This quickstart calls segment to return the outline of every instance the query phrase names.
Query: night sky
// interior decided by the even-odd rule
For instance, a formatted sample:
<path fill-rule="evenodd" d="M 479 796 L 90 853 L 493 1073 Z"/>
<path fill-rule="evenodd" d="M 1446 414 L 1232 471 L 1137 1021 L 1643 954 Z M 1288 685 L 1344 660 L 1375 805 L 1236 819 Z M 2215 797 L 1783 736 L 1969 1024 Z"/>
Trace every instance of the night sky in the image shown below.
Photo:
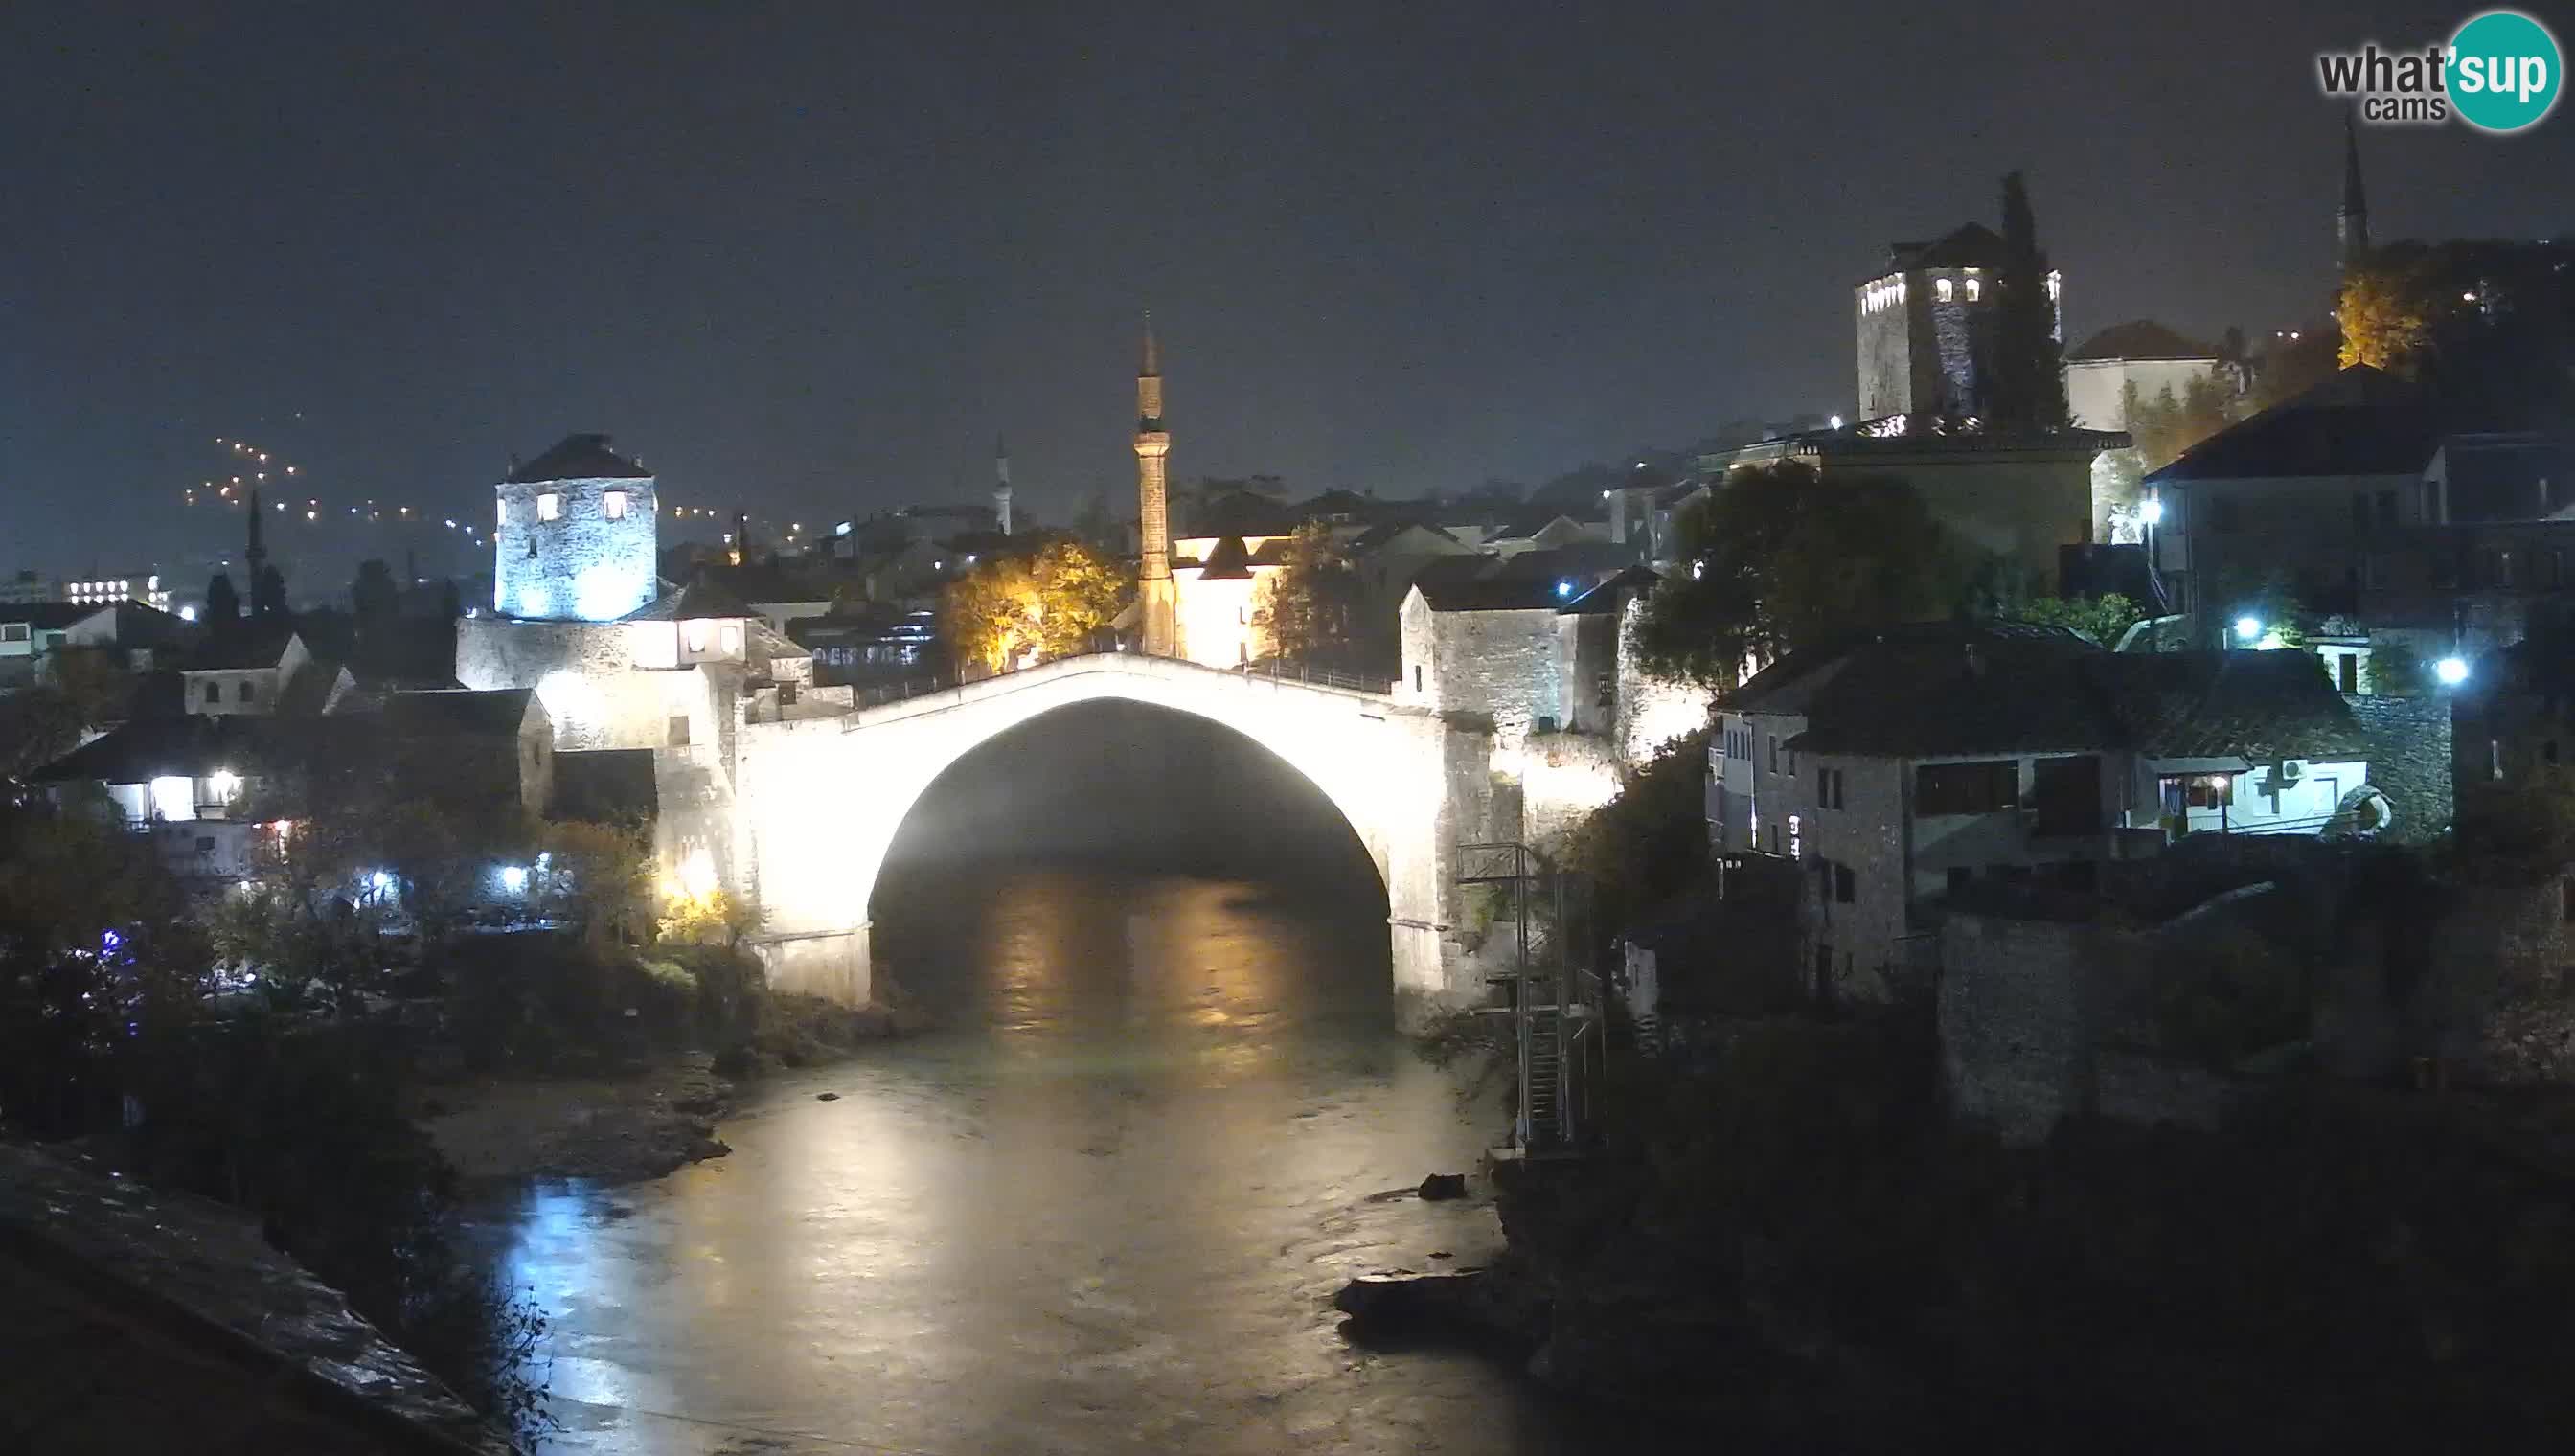
<path fill-rule="evenodd" d="M 9 6 L 0 31 L 0 568 L 67 574 L 231 542 L 238 519 L 178 505 L 233 435 L 291 451 L 326 502 L 369 496 L 480 521 L 499 473 L 573 429 L 609 431 L 662 475 L 666 499 L 824 521 L 903 502 L 982 499 L 995 432 L 1009 434 L 1023 507 L 1059 523 L 1102 483 L 1132 508 L 1132 377 L 1138 314 L 1150 306 L 1165 338 L 1177 478 L 1258 472 L 1396 495 L 1547 475 L 1644 445 L 1684 445 L 1732 420 L 1851 408 L 1850 290 L 1892 241 L 1995 217 L 1998 174 L 2027 168 L 2043 241 L 2066 276 L 2069 334 L 2142 315 L 2208 334 L 2317 314 L 2329 290 L 2341 114 L 2315 93 L 2314 51 L 2445 38 L 2470 7 L 2338 0 L 1987 7 L 1903 4 L 1077 6 L 815 4 Z M 2575 116 L 2566 105 L 2530 135 L 2496 139 L 2457 126 L 2363 135 L 2377 236 L 2552 236 L 2575 229 Z M 2564 7 L 2533 5 L 2569 41 Z"/>

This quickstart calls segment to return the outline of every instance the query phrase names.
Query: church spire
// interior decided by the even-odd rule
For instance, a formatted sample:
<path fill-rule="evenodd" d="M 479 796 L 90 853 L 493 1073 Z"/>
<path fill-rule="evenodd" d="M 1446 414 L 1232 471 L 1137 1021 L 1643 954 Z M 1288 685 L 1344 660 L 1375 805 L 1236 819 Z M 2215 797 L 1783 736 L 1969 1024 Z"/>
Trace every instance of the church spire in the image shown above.
<path fill-rule="evenodd" d="M 2356 126 L 2348 112 L 2345 118 L 2345 161 L 2342 200 L 2337 222 L 2338 262 L 2345 271 L 2354 266 L 2370 249 L 2367 207 L 2357 147 Z"/>
<path fill-rule="evenodd" d="M 255 593 L 258 576 L 268 557 L 264 547 L 260 492 L 254 485 L 250 490 L 248 502 L 247 543 L 245 557 L 246 568 Z"/>

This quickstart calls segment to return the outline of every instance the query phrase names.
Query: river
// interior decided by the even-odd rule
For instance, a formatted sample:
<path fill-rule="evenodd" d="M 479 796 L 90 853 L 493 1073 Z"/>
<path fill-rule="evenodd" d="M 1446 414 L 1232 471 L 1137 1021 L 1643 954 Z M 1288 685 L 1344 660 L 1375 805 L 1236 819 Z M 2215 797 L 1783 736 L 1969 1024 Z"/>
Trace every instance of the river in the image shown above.
<path fill-rule="evenodd" d="M 1058 858 L 1044 864 L 949 864 L 879 896 L 879 949 L 942 1027 L 838 1065 L 759 1083 L 720 1131 L 735 1151 L 648 1185 L 537 1189 L 502 1231 L 508 1269 L 553 1315 L 546 1348 L 563 1453 L 1408 1452 L 1476 1456 L 1598 1449 L 1580 1422 L 1500 1363 L 1463 1350 L 1368 1350 L 1345 1341 L 1328 1300 L 1351 1273 L 1471 1263 L 1499 1243 L 1490 1208 L 1383 1196 L 1435 1171 L 1470 1171 L 1502 1115 L 1491 1097 L 1467 1107 L 1454 1074 L 1425 1065 L 1393 1032 L 1382 905 L 1339 884 L 1189 876 Z"/>

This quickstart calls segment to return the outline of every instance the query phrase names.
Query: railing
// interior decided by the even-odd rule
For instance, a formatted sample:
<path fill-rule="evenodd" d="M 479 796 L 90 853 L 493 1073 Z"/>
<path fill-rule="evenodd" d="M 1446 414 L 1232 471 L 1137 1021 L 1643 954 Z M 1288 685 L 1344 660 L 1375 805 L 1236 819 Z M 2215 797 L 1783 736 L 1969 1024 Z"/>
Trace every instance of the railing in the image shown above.
<path fill-rule="evenodd" d="M 1128 655 L 1123 649 L 1095 649 L 972 677 L 959 676 L 912 679 L 869 687 L 853 686 L 855 707 L 862 709 L 881 707 L 1084 658 Z M 1241 665 L 1232 674 L 1247 681 L 1263 680 L 1322 687 L 1380 697 L 1387 696 L 1389 680 L 1377 680 L 1296 663 L 1287 665 L 1273 659 L 1266 663 Z"/>

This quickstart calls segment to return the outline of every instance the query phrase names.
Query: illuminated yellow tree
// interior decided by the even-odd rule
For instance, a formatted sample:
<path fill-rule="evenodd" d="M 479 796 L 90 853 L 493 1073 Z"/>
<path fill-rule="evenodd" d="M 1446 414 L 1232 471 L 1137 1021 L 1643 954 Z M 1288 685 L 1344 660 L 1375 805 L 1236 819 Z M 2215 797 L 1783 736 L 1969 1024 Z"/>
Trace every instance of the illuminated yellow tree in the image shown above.
<path fill-rule="evenodd" d="M 2363 265 L 2348 271 L 2337 306 L 2337 318 L 2342 340 L 2339 358 L 2341 367 L 2364 365 L 2385 370 L 2407 370 L 2430 336 L 2430 318 L 2420 273 L 2386 266 Z"/>
<path fill-rule="evenodd" d="M 996 673 L 1089 651 L 1119 613 L 1132 583 L 1119 565 L 1079 541 L 1060 540 L 1048 543 L 1033 557 L 993 558 L 946 588 L 942 603 L 943 631 L 958 662 Z"/>

